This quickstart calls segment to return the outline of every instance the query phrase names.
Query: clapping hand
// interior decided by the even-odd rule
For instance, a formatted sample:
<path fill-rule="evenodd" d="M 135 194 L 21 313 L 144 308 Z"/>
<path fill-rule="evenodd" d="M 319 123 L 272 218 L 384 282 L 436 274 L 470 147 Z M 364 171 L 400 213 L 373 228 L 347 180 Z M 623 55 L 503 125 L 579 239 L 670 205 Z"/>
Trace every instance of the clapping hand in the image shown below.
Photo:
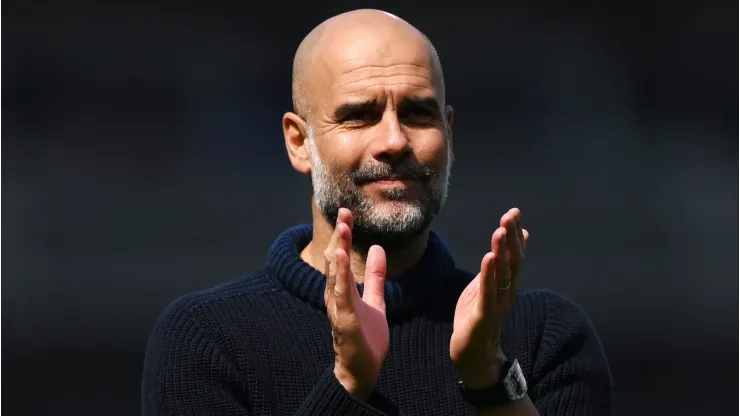
<path fill-rule="evenodd" d="M 364 293 L 360 297 L 350 266 L 350 260 L 353 218 L 350 210 L 342 208 L 339 212 L 336 227 L 328 248 L 324 252 L 327 281 L 325 293 L 325 302 L 332 331 L 335 359 L 334 373 L 338 380 L 353 397 L 364 400 L 370 396 L 377 382 L 381 367 L 389 348 L 389 330 L 386 318 L 386 310 L 384 296 L 384 285 L 387 269 L 385 251 L 378 245 L 372 246 L 368 253 L 365 270 Z"/>
<path fill-rule="evenodd" d="M 492 234 L 491 251 L 483 256 L 480 272 L 464 290 L 457 303 L 450 346 L 450 357 L 460 372 L 462 380 L 466 387 L 472 389 L 489 387 L 497 383 L 500 376 L 500 368 L 505 358 L 500 348 L 500 338 L 501 328 L 507 313 L 516 295 L 517 281 L 524 257 L 524 252 L 529 235 L 527 231 L 521 228 L 521 213 L 517 208 L 513 208 L 503 215 L 500 221 L 500 227 Z"/>

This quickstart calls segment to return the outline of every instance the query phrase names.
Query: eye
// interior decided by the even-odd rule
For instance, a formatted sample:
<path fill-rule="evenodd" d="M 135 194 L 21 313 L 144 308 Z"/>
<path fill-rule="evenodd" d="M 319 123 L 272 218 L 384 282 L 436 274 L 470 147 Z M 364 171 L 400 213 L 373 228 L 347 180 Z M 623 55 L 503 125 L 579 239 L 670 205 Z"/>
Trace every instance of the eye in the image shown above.
<path fill-rule="evenodd" d="M 436 115 L 431 111 L 424 109 L 410 109 L 404 116 L 404 118 L 412 122 L 417 123 L 426 123 L 431 122 L 436 120 Z"/>
<path fill-rule="evenodd" d="M 409 115 L 412 117 L 433 117 L 433 115 L 430 111 L 422 109 L 421 109 L 410 110 Z"/>
<path fill-rule="evenodd" d="M 372 112 L 366 111 L 358 111 L 347 114 L 342 120 L 342 122 L 350 123 L 367 122 L 373 122 L 378 120 L 378 116 Z"/>

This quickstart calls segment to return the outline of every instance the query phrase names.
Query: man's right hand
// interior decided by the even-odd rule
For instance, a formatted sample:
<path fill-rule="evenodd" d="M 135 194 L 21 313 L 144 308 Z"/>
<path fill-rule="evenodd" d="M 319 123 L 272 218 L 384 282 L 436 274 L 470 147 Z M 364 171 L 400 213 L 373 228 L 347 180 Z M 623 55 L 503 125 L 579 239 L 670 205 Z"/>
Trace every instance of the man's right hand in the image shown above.
<path fill-rule="evenodd" d="M 389 330 L 386 318 L 386 310 L 384 296 L 384 285 L 386 274 L 386 259 L 384 250 L 376 245 L 371 247 L 368 253 L 365 269 L 364 294 L 360 297 L 350 266 L 352 215 L 348 209 L 340 208 L 336 226 L 330 243 L 324 253 L 327 281 L 325 293 L 325 301 L 328 317 L 331 324 L 335 357 L 334 373 L 338 380 L 353 397 L 364 401 L 369 397 L 376 385 L 380 370 L 389 348 Z"/>

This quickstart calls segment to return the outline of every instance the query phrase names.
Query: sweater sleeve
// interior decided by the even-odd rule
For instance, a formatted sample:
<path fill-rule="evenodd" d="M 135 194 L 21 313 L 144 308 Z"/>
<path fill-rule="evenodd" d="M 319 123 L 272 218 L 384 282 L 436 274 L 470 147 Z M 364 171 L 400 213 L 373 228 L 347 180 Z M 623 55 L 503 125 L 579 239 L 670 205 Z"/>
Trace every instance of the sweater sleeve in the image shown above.
<path fill-rule="evenodd" d="M 367 403 L 354 399 L 337 380 L 334 374 L 333 367 L 329 367 L 320 378 L 312 391 L 306 398 L 296 415 L 361 415 L 365 416 L 398 415 L 396 407 L 377 391 L 373 392 Z"/>
<path fill-rule="evenodd" d="M 194 415 L 231 416 L 246 416 L 258 413 L 250 409 L 245 379 L 251 377 L 241 373 L 236 367 L 219 349 L 216 342 L 199 324 L 191 313 L 192 298 L 183 298 L 169 306 L 158 320 L 148 343 L 144 365 L 142 387 L 142 412 L 144 416 Z M 373 393 L 367 402 L 359 401 L 350 396 L 334 375 L 333 368 L 328 368 L 317 380 L 313 389 L 303 401 L 295 415 L 344 415 L 373 416 L 396 415 L 395 406 L 377 392 Z"/>
<path fill-rule="evenodd" d="M 538 412 L 543 415 L 554 416 L 611 416 L 612 396 L 612 379 L 601 343 L 593 327 L 585 313 L 568 299 L 550 292 L 540 292 L 540 296 L 544 297 L 545 319 L 540 348 L 533 371 L 533 378 L 537 381 L 533 394 Z"/>
<path fill-rule="evenodd" d="M 148 343 L 143 371 L 142 392 L 142 412 L 144 416 L 195 415 L 250 415 L 251 413 L 241 399 L 246 397 L 244 385 L 238 372 L 219 350 L 214 341 L 198 324 L 189 311 L 193 298 L 187 297 L 172 303 L 159 318 Z"/>

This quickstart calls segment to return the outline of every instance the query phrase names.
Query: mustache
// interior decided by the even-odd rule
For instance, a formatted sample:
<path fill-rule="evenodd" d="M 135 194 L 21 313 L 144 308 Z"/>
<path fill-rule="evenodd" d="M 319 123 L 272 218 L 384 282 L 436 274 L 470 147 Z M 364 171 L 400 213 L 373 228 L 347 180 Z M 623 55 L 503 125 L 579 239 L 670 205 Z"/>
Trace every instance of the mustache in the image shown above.
<path fill-rule="evenodd" d="M 361 167 L 349 174 L 350 178 L 355 185 L 360 186 L 372 182 L 392 177 L 397 179 L 416 180 L 427 182 L 434 176 L 435 172 L 434 168 L 415 163 L 410 163 L 390 164 L 381 162 Z"/>

